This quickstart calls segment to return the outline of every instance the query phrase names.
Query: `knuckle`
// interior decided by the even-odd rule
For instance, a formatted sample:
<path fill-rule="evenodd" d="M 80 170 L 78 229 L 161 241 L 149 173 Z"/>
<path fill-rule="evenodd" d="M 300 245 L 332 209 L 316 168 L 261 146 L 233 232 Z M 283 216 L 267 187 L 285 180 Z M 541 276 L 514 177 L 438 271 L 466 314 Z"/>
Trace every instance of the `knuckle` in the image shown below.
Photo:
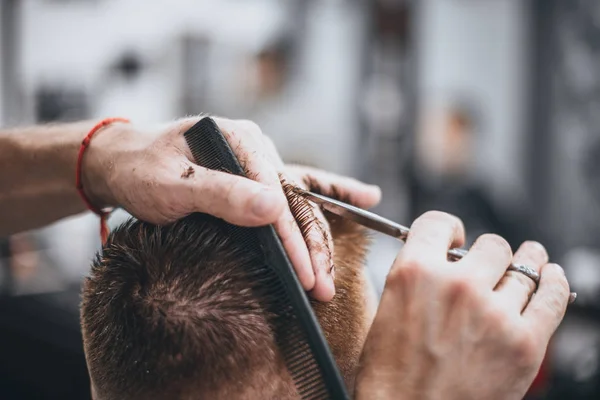
<path fill-rule="evenodd" d="M 534 251 L 544 254 L 548 253 L 547 252 L 545 247 L 540 243 L 536 241 L 530 240 L 523 242 L 522 246 Z"/>
<path fill-rule="evenodd" d="M 421 260 L 406 256 L 401 253 L 395 260 L 392 268 L 388 274 L 386 281 L 388 284 L 397 285 L 410 285 L 421 279 L 425 278 L 428 274 L 428 272 Z"/>
<path fill-rule="evenodd" d="M 421 219 L 433 220 L 437 220 L 441 221 L 454 223 L 454 222 L 457 218 L 454 216 L 448 213 L 441 211 L 434 210 L 432 211 L 428 211 L 424 213 L 421 217 Z"/>
<path fill-rule="evenodd" d="M 264 136 L 261 129 L 258 124 L 253 121 L 249 120 L 238 120 L 237 122 L 239 126 L 243 129 L 245 133 L 250 135 L 254 137 L 260 137 L 262 138 Z"/>
<path fill-rule="evenodd" d="M 445 212 L 439 211 L 428 211 L 418 218 L 418 221 L 422 223 L 425 222 L 427 223 L 434 222 L 439 224 L 450 225 L 454 231 L 461 228 L 463 224 L 461 219 L 451 214 Z"/>
<path fill-rule="evenodd" d="M 560 265 L 553 263 L 547 265 L 555 269 L 558 273 L 559 272 L 558 276 L 557 283 L 563 290 L 567 292 L 571 290 L 570 289 L 564 270 Z"/>
<path fill-rule="evenodd" d="M 189 117 L 187 118 L 181 118 L 162 127 L 162 134 L 156 138 L 152 145 L 154 147 L 161 147 L 168 143 L 173 143 L 181 141 L 183 138 L 183 134 L 196 123 L 201 119 L 194 117 Z"/>
<path fill-rule="evenodd" d="M 478 303 L 479 291 L 474 283 L 463 276 L 458 275 L 454 275 L 447 279 L 445 285 L 447 294 L 451 302 L 452 301 L 461 300 L 459 299 L 465 300 L 469 302 L 474 302 Z"/>
<path fill-rule="evenodd" d="M 539 266 L 548 262 L 548 254 L 544 246 L 540 243 L 536 241 L 524 241 L 519 247 L 514 256 L 524 260 L 528 260 L 528 262 L 532 262 Z"/>
<path fill-rule="evenodd" d="M 485 243 L 486 245 L 490 245 L 494 247 L 499 251 L 505 256 L 512 258 L 512 250 L 510 244 L 502 237 L 495 234 L 491 234 L 487 233 L 489 234 L 484 234 L 479 237 L 478 241 L 481 243 Z"/>
<path fill-rule="evenodd" d="M 269 136 L 263 134 L 262 139 L 269 148 L 275 149 L 275 145 L 273 141 Z"/>
<path fill-rule="evenodd" d="M 179 135 L 181 135 L 187 130 L 200 121 L 201 117 L 186 117 L 188 118 L 183 118 L 178 120 L 174 125 L 174 129 L 172 129 L 172 134 Z"/>

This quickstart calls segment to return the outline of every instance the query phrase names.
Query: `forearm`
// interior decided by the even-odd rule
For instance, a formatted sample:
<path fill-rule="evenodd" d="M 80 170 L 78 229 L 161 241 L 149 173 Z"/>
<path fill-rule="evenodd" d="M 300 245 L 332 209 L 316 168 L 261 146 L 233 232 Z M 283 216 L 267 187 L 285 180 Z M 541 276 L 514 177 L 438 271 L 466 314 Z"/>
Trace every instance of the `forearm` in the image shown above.
<path fill-rule="evenodd" d="M 84 211 L 86 206 L 79 197 L 75 185 L 75 172 L 78 153 L 82 140 L 95 123 L 93 120 L 79 123 L 39 126 L 6 130 L 0 130 L 0 236 L 3 236 L 42 226 L 68 216 Z"/>

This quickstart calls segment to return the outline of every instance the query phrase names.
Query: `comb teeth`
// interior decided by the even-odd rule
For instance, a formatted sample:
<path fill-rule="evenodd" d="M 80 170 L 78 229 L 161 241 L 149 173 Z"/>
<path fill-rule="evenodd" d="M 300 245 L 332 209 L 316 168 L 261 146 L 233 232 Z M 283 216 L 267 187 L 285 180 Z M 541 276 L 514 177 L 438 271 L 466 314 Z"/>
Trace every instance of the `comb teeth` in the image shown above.
<path fill-rule="evenodd" d="M 247 271 L 249 277 L 252 277 L 254 289 L 264 301 L 263 306 L 273 317 L 271 324 L 276 341 L 301 398 L 307 400 L 348 399 L 344 384 L 312 309 L 277 236 L 273 227 L 245 228 L 238 227 L 232 230 L 232 235 L 250 251 L 256 252 L 265 259 L 264 266 Z M 184 136 L 196 163 L 206 168 L 244 176 L 244 172 L 213 119 L 206 117 L 187 131 Z"/>
<path fill-rule="evenodd" d="M 188 145 L 197 164 L 208 169 L 223 171 L 240 175 L 244 175 L 243 171 L 235 171 L 239 165 L 236 158 L 224 157 L 224 153 L 230 153 L 229 155 L 235 157 L 222 134 L 215 135 L 214 130 L 217 124 L 201 123 L 208 118 L 204 118 L 201 122 L 195 125 L 186 132 L 184 136 Z"/>

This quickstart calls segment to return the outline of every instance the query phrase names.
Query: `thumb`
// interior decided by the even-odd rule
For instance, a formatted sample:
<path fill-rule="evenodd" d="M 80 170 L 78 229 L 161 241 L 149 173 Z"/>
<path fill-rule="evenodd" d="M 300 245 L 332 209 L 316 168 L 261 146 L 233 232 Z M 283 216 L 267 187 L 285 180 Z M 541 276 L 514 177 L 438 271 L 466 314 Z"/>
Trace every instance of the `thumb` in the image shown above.
<path fill-rule="evenodd" d="M 273 188 L 246 178 L 193 165 L 194 173 L 180 180 L 174 193 L 178 199 L 178 202 L 188 209 L 182 210 L 185 214 L 195 212 L 203 212 L 225 220 L 230 223 L 242 226 L 257 226 L 271 224 L 277 221 L 287 205 L 287 201 L 283 192 L 280 188 Z"/>

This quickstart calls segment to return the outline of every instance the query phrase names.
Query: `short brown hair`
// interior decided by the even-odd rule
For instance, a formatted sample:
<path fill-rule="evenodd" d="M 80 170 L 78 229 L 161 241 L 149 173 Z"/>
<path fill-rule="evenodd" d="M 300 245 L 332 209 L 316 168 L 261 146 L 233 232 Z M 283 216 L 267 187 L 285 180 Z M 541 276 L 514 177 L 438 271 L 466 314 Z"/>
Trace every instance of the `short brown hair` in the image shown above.
<path fill-rule="evenodd" d="M 129 221 L 113 232 L 103 250 L 93 263 L 90 277 L 84 283 L 81 318 L 85 349 L 91 378 L 96 392 L 102 400 L 113 399 L 269 398 L 279 399 L 296 397 L 295 390 L 274 340 L 268 321 L 269 316 L 263 308 L 245 271 L 260 261 L 232 239 L 231 226 L 223 221 L 205 214 L 194 214 L 167 226 L 158 226 L 139 221 Z M 360 274 L 367 247 L 365 232 L 355 224 L 328 215 L 334 243 L 334 260 L 336 267 L 336 295 L 333 301 L 326 303 L 312 303 L 341 371 L 349 387 L 353 385 L 353 376 L 367 329 L 360 316 L 365 305 L 361 294 L 364 283 Z"/>

